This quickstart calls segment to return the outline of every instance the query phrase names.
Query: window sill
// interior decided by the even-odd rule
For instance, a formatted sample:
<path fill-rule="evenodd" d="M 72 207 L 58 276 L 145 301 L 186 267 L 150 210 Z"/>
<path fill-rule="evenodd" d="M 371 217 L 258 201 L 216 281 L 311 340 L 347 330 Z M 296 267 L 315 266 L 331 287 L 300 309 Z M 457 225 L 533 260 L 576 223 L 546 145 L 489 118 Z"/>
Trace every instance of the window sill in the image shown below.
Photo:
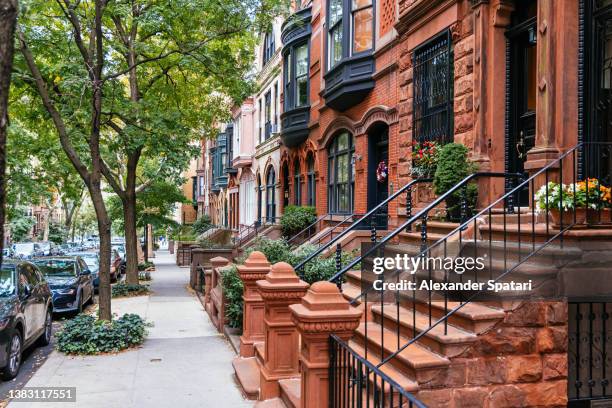
<path fill-rule="evenodd" d="M 338 111 L 344 111 L 360 103 L 370 92 L 374 88 L 375 82 L 373 75 L 375 67 L 375 61 L 371 51 L 369 53 L 343 60 L 331 69 L 324 75 L 325 83 L 325 89 L 323 93 L 326 105 Z"/>
<path fill-rule="evenodd" d="M 306 105 L 298 108 L 289 109 L 281 114 L 281 120 L 282 126 L 280 136 L 282 143 L 287 147 L 296 147 L 300 145 L 305 141 L 306 141 L 309 135 L 309 129 L 308 125 L 310 117 L 310 106 Z"/>

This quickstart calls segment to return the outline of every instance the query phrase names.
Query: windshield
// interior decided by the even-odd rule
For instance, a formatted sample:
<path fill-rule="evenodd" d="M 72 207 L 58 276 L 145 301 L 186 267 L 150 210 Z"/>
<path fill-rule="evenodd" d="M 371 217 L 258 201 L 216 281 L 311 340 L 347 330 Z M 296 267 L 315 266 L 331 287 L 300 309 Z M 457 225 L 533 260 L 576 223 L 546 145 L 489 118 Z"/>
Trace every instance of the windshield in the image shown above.
<path fill-rule="evenodd" d="M 75 263 L 73 260 L 38 260 L 34 262 L 45 276 L 76 276 Z"/>
<path fill-rule="evenodd" d="M 32 243 L 23 243 L 19 244 L 15 244 L 15 251 L 18 252 L 32 252 L 34 249 L 34 244 Z"/>
<path fill-rule="evenodd" d="M 99 263 L 97 257 L 93 256 L 89 257 L 82 257 L 82 258 L 90 269 L 93 270 L 98 268 Z"/>
<path fill-rule="evenodd" d="M 13 295 L 15 292 L 16 288 L 14 276 L 14 269 L 10 268 L 5 268 L 3 267 L 0 271 L 0 297 L 7 297 Z"/>

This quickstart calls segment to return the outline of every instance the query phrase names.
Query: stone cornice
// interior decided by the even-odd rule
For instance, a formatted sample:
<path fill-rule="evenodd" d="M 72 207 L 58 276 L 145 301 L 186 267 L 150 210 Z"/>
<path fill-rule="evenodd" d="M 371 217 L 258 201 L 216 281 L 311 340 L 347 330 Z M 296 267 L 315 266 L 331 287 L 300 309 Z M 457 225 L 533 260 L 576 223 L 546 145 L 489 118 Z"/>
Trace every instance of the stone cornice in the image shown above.
<path fill-rule="evenodd" d="M 312 321 L 307 321 L 300 317 L 296 317 L 294 313 L 292 316 L 292 320 L 295 324 L 300 332 L 306 334 L 316 334 L 342 332 L 352 332 L 358 327 L 360 323 L 359 319 L 352 318 L 352 319 L 343 321 L 337 320 L 327 320 L 325 321 L 317 319 L 313 319 Z"/>
<path fill-rule="evenodd" d="M 407 9 L 400 14 L 399 19 L 395 26 L 396 29 L 399 35 L 404 34 L 410 30 L 415 23 L 424 24 L 428 15 L 436 15 L 457 2 L 457 0 L 417 0 Z"/>

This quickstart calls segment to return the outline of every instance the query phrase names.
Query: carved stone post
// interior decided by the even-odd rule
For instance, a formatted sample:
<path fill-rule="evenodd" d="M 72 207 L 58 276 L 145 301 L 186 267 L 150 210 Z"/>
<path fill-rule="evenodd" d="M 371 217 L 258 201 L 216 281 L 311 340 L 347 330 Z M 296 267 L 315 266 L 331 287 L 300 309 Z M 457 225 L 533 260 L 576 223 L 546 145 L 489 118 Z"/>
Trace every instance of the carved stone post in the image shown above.
<path fill-rule="evenodd" d="M 333 283 L 327 282 L 316 282 L 310 288 L 300 304 L 290 305 L 292 317 L 302 338 L 300 356 L 302 372 L 301 377 L 301 408 L 314 408 L 329 406 L 329 366 L 330 362 L 329 343 L 329 335 L 334 334 L 345 341 L 352 337 L 354 330 L 358 327 L 362 312 L 350 305 Z"/>
<path fill-rule="evenodd" d="M 257 281 L 257 286 L 265 305 L 265 314 L 264 318 L 265 330 L 265 350 L 264 363 L 261 369 L 260 390 L 259 400 L 263 400 L 278 397 L 280 393 L 278 380 L 299 376 L 299 334 L 291 317 L 289 306 L 300 302 L 309 286 L 306 282 L 300 280 L 291 266 L 283 261 L 273 265 L 265 280 Z"/>
<path fill-rule="evenodd" d="M 254 250 L 249 256 L 243 265 L 238 266 L 238 273 L 243 283 L 244 288 L 243 295 L 243 333 L 240 339 L 240 357 L 251 357 L 255 355 L 255 343 L 264 341 L 264 303 L 257 287 L 256 282 L 265 278 L 270 271 L 270 264 L 263 253 Z"/>
<path fill-rule="evenodd" d="M 199 273 L 199 267 L 203 266 L 205 253 L 204 249 L 196 245 L 191 246 L 191 255 L 190 278 L 190 286 L 193 290 L 199 287 L 198 277 Z"/>
<path fill-rule="evenodd" d="M 211 278 L 210 301 L 208 311 L 210 317 L 218 331 L 222 334 L 225 318 L 225 296 L 224 298 L 220 278 L 220 269 L 230 264 L 228 259 L 221 257 L 216 257 L 211 259 L 211 265 L 212 269 Z"/>

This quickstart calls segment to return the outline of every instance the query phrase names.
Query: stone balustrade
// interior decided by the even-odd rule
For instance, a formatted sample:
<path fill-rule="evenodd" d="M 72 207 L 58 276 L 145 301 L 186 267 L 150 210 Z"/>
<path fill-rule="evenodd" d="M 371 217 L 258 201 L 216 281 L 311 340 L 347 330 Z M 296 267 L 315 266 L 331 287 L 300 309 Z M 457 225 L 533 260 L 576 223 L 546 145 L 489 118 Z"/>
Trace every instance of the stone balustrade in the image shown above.
<path fill-rule="evenodd" d="M 207 294 L 205 296 L 211 300 L 206 305 L 206 310 L 219 333 L 223 333 L 225 322 L 225 306 L 226 302 L 221 283 L 221 270 L 231 264 L 228 259 L 221 257 L 216 257 L 211 259 L 210 290 L 206 290 Z"/>

